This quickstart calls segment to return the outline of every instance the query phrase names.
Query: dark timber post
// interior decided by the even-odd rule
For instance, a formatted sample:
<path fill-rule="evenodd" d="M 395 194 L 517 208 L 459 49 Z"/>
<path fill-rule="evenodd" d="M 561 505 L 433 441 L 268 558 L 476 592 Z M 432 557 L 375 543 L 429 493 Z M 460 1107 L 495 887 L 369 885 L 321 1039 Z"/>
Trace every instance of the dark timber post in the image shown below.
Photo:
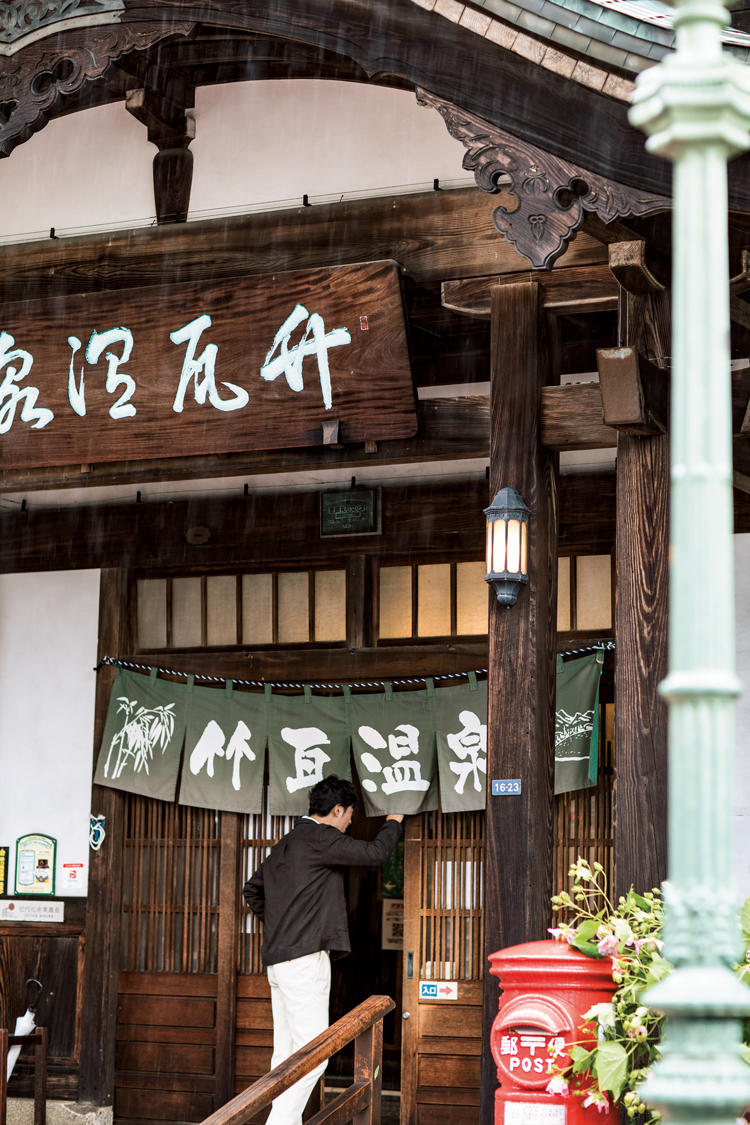
<path fill-rule="evenodd" d="M 615 638 L 616 642 L 615 721 L 614 858 L 615 894 L 625 894 L 631 885 L 640 893 L 660 884 L 667 876 L 667 705 L 657 688 L 668 672 L 669 445 L 667 433 L 634 436 L 621 430 L 618 434 L 616 485 L 616 570 Z M 622 322 L 628 326 L 623 344 L 635 347 L 644 342 L 644 301 L 622 291 L 621 296 Z M 652 322 L 667 321 L 663 335 L 668 339 L 668 297 L 659 293 L 652 299 Z M 668 352 L 668 344 L 658 339 L 650 346 L 658 361 Z"/>
<path fill-rule="evenodd" d="M 641 893 L 660 884 L 667 874 L 667 705 L 657 689 L 667 672 L 667 628 L 669 456 L 667 435 L 633 437 L 621 433 L 618 437 L 616 500 L 616 595 L 615 628 L 616 652 L 615 711 L 614 867 L 616 895 L 626 893 L 631 884 Z"/>
<path fill-rule="evenodd" d="M 557 558 L 557 456 L 540 446 L 538 428 L 540 387 L 549 381 L 538 282 L 499 286 L 492 291 L 490 498 L 504 485 L 518 490 L 531 510 L 529 529 L 529 585 L 522 590 L 515 606 L 503 609 L 491 594 L 489 634 L 488 794 L 492 779 L 521 779 L 521 795 L 488 797 L 486 825 L 485 896 L 485 954 L 517 943 L 545 938 L 551 915 L 554 700 Z M 483 1063 L 481 1093 L 481 1124 L 493 1122 L 496 1072 L 488 1047 L 490 1026 L 498 1007 L 497 981 L 486 972 L 483 1020 Z"/>
<path fill-rule="evenodd" d="M 86 939 L 81 1010 L 85 1015 L 81 1022 L 81 1059 L 79 1099 L 100 1106 L 112 1106 L 114 1094 L 115 1046 L 120 949 L 122 867 L 124 827 L 124 793 L 113 789 L 93 786 L 92 811 L 105 816 L 105 839 L 99 851 L 92 851 L 90 857 L 88 893 L 86 905 Z M 127 628 L 126 598 L 127 576 L 123 569 L 113 568 L 101 571 L 99 627 L 99 657 L 118 654 L 123 651 Z M 106 667 L 99 671 L 96 688 L 96 713 L 94 737 L 94 753 L 95 759 L 102 737 L 109 695 L 115 674 L 114 668 Z"/>

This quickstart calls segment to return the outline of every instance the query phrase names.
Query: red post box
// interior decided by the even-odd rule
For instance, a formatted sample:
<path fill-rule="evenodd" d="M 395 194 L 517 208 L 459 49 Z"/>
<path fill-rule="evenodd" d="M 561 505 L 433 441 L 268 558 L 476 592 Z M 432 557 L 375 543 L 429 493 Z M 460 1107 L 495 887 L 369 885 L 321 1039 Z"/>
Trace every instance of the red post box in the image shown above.
<path fill-rule="evenodd" d="M 595 1120 L 601 1125 L 618 1125 L 620 1108 L 584 1108 L 581 1097 L 547 1093 L 553 1057 L 550 1046 L 564 1052 L 564 1047 L 574 1043 L 593 1044 L 594 1037 L 581 1032 L 582 1017 L 594 1004 L 609 1002 L 615 990 L 611 977 L 611 962 L 609 956 L 600 960 L 589 958 L 561 942 L 546 940 L 509 947 L 490 955 L 491 971 L 498 979 L 502 993 L 490 1036 L 490 1047 L 496 1064 L 500 1086 L 495 1095 L 495 1125 L 590 1125 Z"/>

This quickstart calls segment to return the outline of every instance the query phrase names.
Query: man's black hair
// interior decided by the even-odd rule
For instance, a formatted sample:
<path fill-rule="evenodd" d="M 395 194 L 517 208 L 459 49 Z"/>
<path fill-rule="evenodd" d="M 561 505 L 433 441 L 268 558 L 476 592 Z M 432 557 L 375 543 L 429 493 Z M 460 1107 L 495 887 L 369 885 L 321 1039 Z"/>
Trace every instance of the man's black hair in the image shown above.
<path fill-rule="evenodd" d="M 319 782 L 309 791 L 309 815 L 327 816 L 336 805 L 342 805 L 345 809 L 356 804 L 356 791 L 352 783 L 334 775 L 330 775 Z"/>

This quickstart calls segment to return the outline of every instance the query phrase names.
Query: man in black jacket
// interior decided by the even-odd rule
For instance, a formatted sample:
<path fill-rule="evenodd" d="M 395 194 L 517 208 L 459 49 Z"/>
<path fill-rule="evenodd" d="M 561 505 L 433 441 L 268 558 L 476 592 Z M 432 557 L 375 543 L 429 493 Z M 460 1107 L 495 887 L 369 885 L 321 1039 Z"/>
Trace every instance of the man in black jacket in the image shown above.
<path fill-rule="evenodd" d="M 351 951 L 342 867 L 383 864 L 400 837 L 403 814 L 389 814 L 374 841 L 359 841 L 345 835 L 352 818 L 356 795 L 352 783 L 329 775 L 310 790 L 309 811 L 275 847 L 242 890 L 246 903 L 265 923 L 261 954 L 271 989 L 274 1035 L 272 1069 L 327 1027 L 330 984 L 330 953 L 341 955 Z M 301 1125 L 303 1108 L 325 1066 L 325 1062 L 276 1099 L 265 1125 Z"/>

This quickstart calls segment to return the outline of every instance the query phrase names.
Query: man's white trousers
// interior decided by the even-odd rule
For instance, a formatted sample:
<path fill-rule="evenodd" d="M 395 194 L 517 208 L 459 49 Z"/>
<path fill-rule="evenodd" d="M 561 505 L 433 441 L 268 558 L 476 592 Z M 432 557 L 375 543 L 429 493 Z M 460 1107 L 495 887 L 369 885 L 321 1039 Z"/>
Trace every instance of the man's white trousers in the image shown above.
<path fill-rule="evenodd" d="M 271 991 L 274 1036 L 271 1068 L 275 1067 L 327 1028 L 329 1023 L 330 959 L 327 950 L 268 966 L 267 973 Z M 326 1067 L 325 1061 L 274 1100 L 266 1125 L 301 1125 L 303 1111 L 310 1094 Z"/>

